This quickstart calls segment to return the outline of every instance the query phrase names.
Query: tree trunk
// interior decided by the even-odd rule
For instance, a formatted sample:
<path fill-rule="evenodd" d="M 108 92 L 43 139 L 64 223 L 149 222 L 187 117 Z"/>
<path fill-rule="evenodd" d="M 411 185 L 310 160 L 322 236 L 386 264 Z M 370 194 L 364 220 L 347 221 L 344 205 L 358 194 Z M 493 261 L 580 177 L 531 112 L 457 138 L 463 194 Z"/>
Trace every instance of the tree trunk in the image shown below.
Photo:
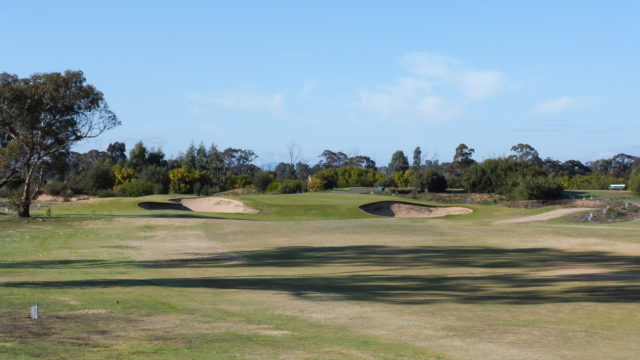
<path fill-rule="evenodd" d="M 31 180 L 32 174 L 31 169 L 25 173 L 27 173 L 27 175 L 24 180 L 25 180 L 22 197 L 19 206 L 18 212 L 18 216 L 23 218 L 30 217 L 30 207 L 32 198 L 31 193 Z"/>
<path fill-rule="evenodd" d="M 30 217 L 30 202 L 28 203 L 24 203 L 20 204 L 20 207 L 18 212 L 18 216 L 24 218 Z"/>

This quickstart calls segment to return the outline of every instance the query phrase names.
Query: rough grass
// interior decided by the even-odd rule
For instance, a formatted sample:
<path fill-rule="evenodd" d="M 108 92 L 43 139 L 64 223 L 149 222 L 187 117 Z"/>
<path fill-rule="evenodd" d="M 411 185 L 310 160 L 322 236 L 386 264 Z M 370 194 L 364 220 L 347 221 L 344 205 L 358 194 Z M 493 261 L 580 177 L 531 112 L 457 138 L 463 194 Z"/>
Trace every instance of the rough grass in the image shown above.
<path fill-rule="evenodd" d="M 204 215 L 169 212 L 151 216 L 134 205 L 141 199 L 109 199 L 88 203 L 60 204 L 52 209 L 54 217 L 28 220 L 3 217 L 0 224 L 0 358 L 113 359 L 430 359 L 634 359 L 640 349 L 640 246 L 638 221 L 612 225 L 572 224 L 563 218 L 544 223 L 494 226 L 491 221 L 540 213 L 550 208 L 532 210 L 473 205 L 474 214 L 438 219 L 382 219 L 353 210 L 351 206 L 370 201 L 367 195 L 334 194 L 248 195 L 241 199 L 265 212 L 250 221 L 208 218 Z M 42 318 L 36 321 L 27 318 L 29 304 L 40 303 Z"/>

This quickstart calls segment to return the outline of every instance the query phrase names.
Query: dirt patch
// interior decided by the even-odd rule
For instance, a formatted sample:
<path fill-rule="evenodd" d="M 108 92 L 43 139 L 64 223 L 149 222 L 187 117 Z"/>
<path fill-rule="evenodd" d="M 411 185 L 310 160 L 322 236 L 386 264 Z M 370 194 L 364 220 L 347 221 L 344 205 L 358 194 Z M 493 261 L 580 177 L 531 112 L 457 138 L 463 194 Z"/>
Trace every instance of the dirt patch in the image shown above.
<path fill-rule="evenodd" d="M 95 197 L 91 197 L 86 195 L 75 195 L 68 197 L 48 195 L 49 194 L 41 194 L 33 201 L 36 203 L 40 203 L 63 202 L 72 202 L 79 201 L 96 199 Z"/>
<path fill-rule="evenodd" d="M 383 201 L 367 204 L 360 206 L 360 209 L 372 215 L 390 217 L 403 217 L 426 218 L 441 217 L 451 215 L 459 215 L 472 213 L 474 211 L 468 208 L 456 207 L 436 207 L 408 202 L 390 201 Z"/>
<path fill-rule="evenodd" d="M 259 214 L 259 210 L 250 207 L 239 201 L 218 197 L 207 197 L 205 198 L 200 198 L 182 199 L 181 204 L 189 209 L 193 211 L 200 212 L 225 213 Z"/>
<path fill-rule="evenodd" d="M 577 208 L 568 208 L 555 210 L 551 211 L 541 214 L 519 218 L 503 220 L 493 222 L 493 224 L 515 224 L 536 222 L 540 222 L 549 220 L 561 217 L 578 212 L 593 210 L 592 208 L 586 208 L 581 207 Z"/>

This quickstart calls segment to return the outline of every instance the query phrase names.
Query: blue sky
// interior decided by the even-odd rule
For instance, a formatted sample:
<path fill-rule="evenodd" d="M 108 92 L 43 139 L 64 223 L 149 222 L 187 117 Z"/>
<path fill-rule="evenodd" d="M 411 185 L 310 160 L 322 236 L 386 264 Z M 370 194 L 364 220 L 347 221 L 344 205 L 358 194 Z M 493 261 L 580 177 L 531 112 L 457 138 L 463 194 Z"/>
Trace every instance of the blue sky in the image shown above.
<path fill-rule="evenodd" d="M 286 146 L 294 141 L 301 150 L 301 158 L 313 164 L 324 149 L 371 156 L 383 166 L 396 149 L 409 154 L 419 145 L 427 157 L 450 161 L 459 142 L 476 149 L 475 159 L 508 154 L 512 144 L 531 143 L 545 157 L 586 161 L 623 152 L 640 156 L 640 68 L 640 2 L 634 1 L 277 1 L 104 1 L 22 1 L 0 0 L 0 71 L 26 76 L 38 72 L 83 70 L 88 81 L 102 91 L 124 125 L 93 140 L 80 143 L 75 150 L 104 149 L 112 141 L 124 141 L 130 147 L 139 139 L 174 156 L 192 142 L 253 149 L 260 156 L 257 165 L 287 160 Z"/>

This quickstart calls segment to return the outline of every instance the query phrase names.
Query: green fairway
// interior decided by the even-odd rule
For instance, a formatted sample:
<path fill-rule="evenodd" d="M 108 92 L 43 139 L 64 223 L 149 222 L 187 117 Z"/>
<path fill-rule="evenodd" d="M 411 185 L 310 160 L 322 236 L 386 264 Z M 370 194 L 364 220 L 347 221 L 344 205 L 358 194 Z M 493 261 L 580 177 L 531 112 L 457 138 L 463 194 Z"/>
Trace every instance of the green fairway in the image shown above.
<path fill-rule="evenodd" d="M 528 210 L 492 205 L 464 205 L 474 210 L 473 214 L 431 219 L 378 218 L 358 210 L 359 204 L 396 198 L 328 192 L 287 195 L 246 195 L 234 197 L 261 211 L 260 215 L 210 214 L 181 211 L 148 211 L 136 206 L 140 201 L 168 201 L 168 196 L 102 199 L 54 205 L 34 210 L 34 220 L 0 215 L 0 359 L 526 359 L 635 359 L 640 349 L 640 223 L 636 221 L 613 224 L 578 224 L 562 218 L 540 223 L 493 225 L 494 221 L 543 213 L 556 207 Z M 28 319 L 29 305 L 40 304 L 41 319 Z"/>

